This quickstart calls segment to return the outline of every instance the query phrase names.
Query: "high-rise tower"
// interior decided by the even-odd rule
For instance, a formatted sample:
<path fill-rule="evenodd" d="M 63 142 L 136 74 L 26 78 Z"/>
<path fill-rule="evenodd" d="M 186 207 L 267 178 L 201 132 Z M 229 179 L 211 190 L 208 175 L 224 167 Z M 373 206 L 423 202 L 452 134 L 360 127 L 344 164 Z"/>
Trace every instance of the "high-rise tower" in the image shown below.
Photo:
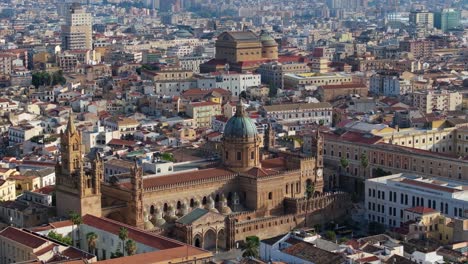
<path fill-rule="evenodd" d="M 66 24 L 62 26 L 62 50 L 92 50 L 92 18 L 91 14 L 86 12 L 86 11 L 81 5 L 77 3 L 73 3 L 70 7 L 66 15 Z"/>
<path fill-rule="evenodd" d="M 70 212 L 74 212 L 80 215 L 91 214 L 97 216 L 101 216 L 101 195 L 100 186 L 102 178 L 103 168 L 103 163 L 98 154 L 92 164 L 92 170 L 85 172 L 83 161 L 81 134 L 76 128 L 74 124 L 72 114 L 70 114 L 66 130 L 60 134 L 61 144 L 61 162 L 57 161 L 56 168 L 56 188 L 55 186 L 57 215 L 60 216 L 68 216 Z"/>

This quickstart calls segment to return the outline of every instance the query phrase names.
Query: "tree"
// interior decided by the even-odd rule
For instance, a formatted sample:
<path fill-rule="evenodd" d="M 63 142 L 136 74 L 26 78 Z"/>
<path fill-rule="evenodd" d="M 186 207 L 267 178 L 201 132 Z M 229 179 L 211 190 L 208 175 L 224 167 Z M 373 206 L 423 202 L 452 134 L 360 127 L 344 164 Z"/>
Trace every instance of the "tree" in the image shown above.
<path fill-rule="evenodd" d="M 257 258 L 259 255 L 258 249 L 259 245 L 259 238 L 255 236 L 250 236 L 246 238 L 246 242 L 242 256 L 244 257 L 253 258 Z"/>
<path fill-rule="evenodd" d="M 125 242 L 128 238 L 128 231 L 125 227 L 121 227 L 119 231 L 119 239 L 123 240 L 122 241 L 122 252 L 125 252 Z"/>
<path fill-rule="evenodd" d="M 326 231 L 325 235 L 324 235 L 326 239 L 327 239 L 334 242 L 336 241 L 336 233 L 334 231 L 330 230 L 329 230 L 327 231 Z"/>
<path fill-rule="evenodd" d="M 96 233 L 92 232 L 88 232 L 86 236 L 87 240 L 89 253 L 94 254 L 96 248 L 97 240 L 98 237 Z"/>
<path fill-rule="evenodd" d="M 270 84 L 269 91 L 269 97 L 276 97 L 277 95 L 278 90 L 276 86 L 273 83 L 271 86 Z"/>
<path fill-rule="evenodd" d="M 309 207 L 308 204 L 310 200 L 315 192 L 315 188 L 314 184 L 311 183 L 306 185 L 306 191 L 305 193 L 307 201 L 306 202 L 306 209 L 304 222 L 304 226 L 307 226 L 307 222 L 308 208 Z"/>
<path fill-rule="evenodd" d="M 125 245 L 125 249 L 127 253 L 128 256 L 131 256 L 135 254 L 137 249 L 137 246 L 134 240 L 130 239 L 129 241 L 128 239 Z"/>
<path fill-rule="evenodd" d="M 322 228 L 321 224 L 315 224 L 314 227 L 316 233 L 320 233 Z"/>
<path fill-rule="evenodd" d="M 50 231 L 47 236 L 50 238 L 63 243 L 68 245 L 72 245 L 72 241 L 71 237 L 67 236 L 64 237 L 63 235 L 59 234 L 54 231 Z"/>
<path fill-rule="evenodd" d="M 343 244 L 347 242 L 349 239 L 345 237 L 341 237 L 338 241 L 339 244 Z"/>
<path fill-rule="evenodd" d="M 76 225 L 78 230 L 79 230 L 79 226 L 83 223 L 82 218 L 78 213 L 74 212 L 70 212 L 69 215 L 70 219 L 72 222 L 73 223 L 72 228 L 72 240 L 74 247 L 75 245 L 75 225 Z"/>
<path fill-rule="evenodd" d="M 368 158 L 366 154 L 364 153 L 362 153 L 360 158 L 361 160 L 361 165 L 363 168 L 367 168 L 369 164 Z"/>
<path fill-rule="evenodd" d="M 377 168 L 375 171 L 374 175 L 376 176 L 374 177 L 380 177 L 385 176 L 392 175 L 392 172 L 383 170 L 382 168 Z"/>
<path fill-rule="evenodd" d="M 344 157 L 343 156 L 340 160 L 340 164 L 342 168 L 347 168 L 349 166 L 349 162 L 348 159 L 347 159 Z"/>

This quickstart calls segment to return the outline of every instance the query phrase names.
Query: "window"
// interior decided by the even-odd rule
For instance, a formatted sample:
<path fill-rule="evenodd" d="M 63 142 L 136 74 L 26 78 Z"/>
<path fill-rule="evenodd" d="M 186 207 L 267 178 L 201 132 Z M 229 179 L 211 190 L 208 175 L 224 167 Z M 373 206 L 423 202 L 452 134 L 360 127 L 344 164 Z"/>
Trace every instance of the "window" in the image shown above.
<path fill-rule="evenodd" d="M 268 195 L 268 199 L 271 200 L 272 200 L 272 192 L 269 192 Z"/>
<path fill-rule="evenodd" d="M 253 150 L 251 153 L 251 159 L 253 160 L 255 156 L 255 154 Z"/>
<path fill-rule="evenodd" d="M 237 152 L 237 160 L 241 160 L 241 152 Z"/>
<path fill-rule="evenodd" d="M 229 154 L 228 156 L 229 152 L 227 150 L 225 153 L 225 159 L 228 160 L 229 158 Z"/>

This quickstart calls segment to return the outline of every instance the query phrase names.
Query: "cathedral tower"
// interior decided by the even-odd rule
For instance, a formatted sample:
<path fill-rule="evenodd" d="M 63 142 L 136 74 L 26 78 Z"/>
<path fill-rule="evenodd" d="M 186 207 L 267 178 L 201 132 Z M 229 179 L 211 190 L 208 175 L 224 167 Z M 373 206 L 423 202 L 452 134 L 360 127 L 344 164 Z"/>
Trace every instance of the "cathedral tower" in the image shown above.
<path fill-rule="evenodd" d="M 225 166 L 234 171 L 241 172 L 247 171 L 254 167 L 261 167 L 259 155 L 260 151 L 261 138 L 254 123 L 247 115 L 244 109 L 241 101 L 240 100 L 236 108 L 236 114 L 229 119 L 225 127 L 223 138 L 223 162 Z"/>
<path fill-rule="evenodd" d="M 138 165 L 136 159 L 132 168 L 131 169 L 131 200 L 129 206 L 130 212 L 128 215 L 128 224 L 141 228 L 144 228 L 143 207 L 143 172 L 142 168 Z"/>
<path fill-rule="evenodd" d="M 55 185 L 57 216 L 68 216 L 70 212 L 75 212 L 82 216 L 86 214 L 91 214 L 97 216 L 101 216 L 101 197 L 100 186 L 102 178 L 103 168 L 103 163 L 98 155 L 92 163 L 92 171 L 85 172 L 83 161 L 81 134 L 76 128 L 73 120 L 72 113 L 70 113 L 67 126 L 65 132 L 61 131 L 60 137 L 61 141 L 61 162 L 57 161 L 56 168 L 56 187 Z"/>
<path fill-rule="evenodd" d="M 311 148 L 313 157 L 314 155 L 315 161 L 315 180 L 314 182 L 315 186 L 315 190 L 321 192 L 323 191 L 323 156 L 324 142 L 323 135 L 321 135 L 320 131 L 320 127 L 317 127 L 317 130 L 315 134 L 312 138 L 312 144 Z"/>

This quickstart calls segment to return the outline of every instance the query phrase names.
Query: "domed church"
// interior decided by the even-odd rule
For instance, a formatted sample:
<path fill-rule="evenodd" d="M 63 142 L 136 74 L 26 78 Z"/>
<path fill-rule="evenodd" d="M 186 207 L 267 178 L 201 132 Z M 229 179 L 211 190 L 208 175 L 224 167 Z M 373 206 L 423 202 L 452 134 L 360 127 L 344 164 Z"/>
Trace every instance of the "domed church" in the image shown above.
<path fill-rule="evenodd" d="M 299 154 L 279 151 L 274 146 L 274 133 L 269 125 L 263 136 L 258 133 L 255 123 L 248 116 L 241 102 L 236 107 L 236 114 L 226 123 L 222 144 L 222 162 L 219 166 L 195 171 L 175 173 L 162 176 L 143 175 L 142 169 L 136 162 L 129 176 L 131 181 L 114 184 L 102 182 L 102 162 L 98 155 L 93 163 L 92 171 L 87 173 L 80 167 L 71 172 L 59 168 L 71 167 L 63 163 L 73 162 L 69 159 L 62 159 L 62 164 L 57 166 L 57 191 L 67 192 L 66 197 L 77 196 L 65 202 L 57 199 L 57 208 L 63 208 L 65 203 L 82 215 L 92 214 L 106 217 L 155 232 L 177 238 L 182 241 L 209 250 L 228 250 L 235 247 L 236 242 L 244 240 L 247 236 L 256 235 L 262 239 L 276 236 L 305 225 L 312 226 L 332 217 L 338 217 L 346 213 L 350 199 L 344 193 L 323 193 L 323 139 L 318 131 L 315 137 L 312 156 L 307 157 Z M 63 142 L 79 142 L 81 136 L 70 121 L 67 130 L 62 134 Z M 74 178 L 82 179 L 78 185 L 78 189 L 92 187 L 93 192 L 80 192 L 72 193 L 59 185 L 74 182 Z M 83 156 L 82 149 L 72 144 L 63 144 L 61 152 L 74 157 Z M 95 201 L 101 201 L 100 212 L 96 211 L 96 206 L 81 200 L 91 195 Z M 66 195 L 57 193 L 57 197 Z M 58 211 L 60 216 L 64 211 Z"/>

